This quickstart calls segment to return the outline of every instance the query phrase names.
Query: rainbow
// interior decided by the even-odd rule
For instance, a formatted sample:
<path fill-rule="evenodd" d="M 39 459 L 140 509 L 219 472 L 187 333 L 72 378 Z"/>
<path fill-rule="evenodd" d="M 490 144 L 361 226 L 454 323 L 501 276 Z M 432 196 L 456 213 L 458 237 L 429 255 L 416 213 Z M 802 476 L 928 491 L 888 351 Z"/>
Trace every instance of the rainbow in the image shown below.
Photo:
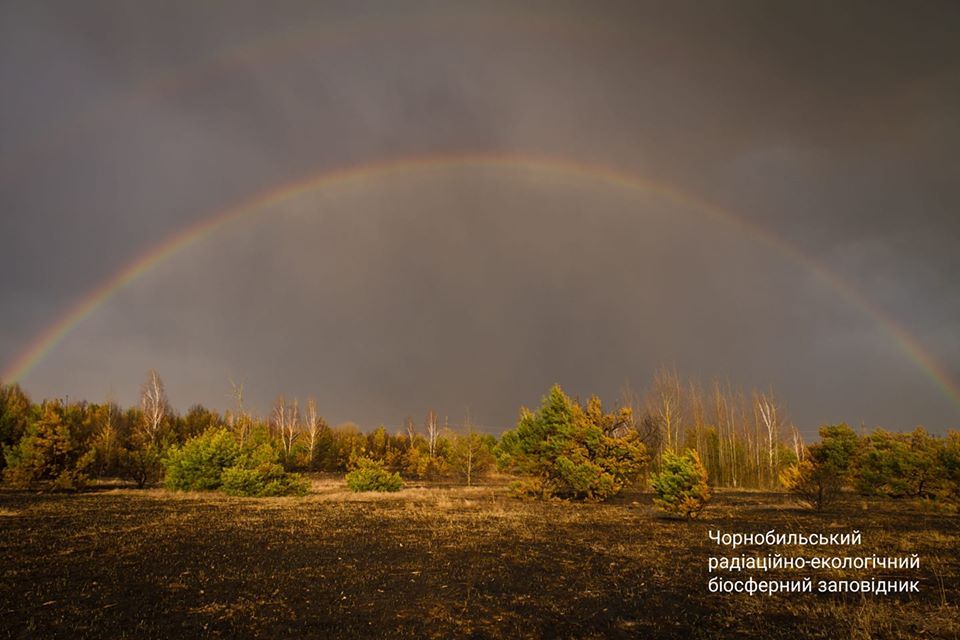
<path fill-rule="evenodd" d="M 748 237 L 771 248 L 808 271 L 878 323 L 913 362 L 955 403 L 960 407 L 960 385 L 935 357 L 893 318 L 867 299 L 843 279 L 786 241 L 716 205 L 670 187 L 608 166 L 581 163 L 546 156 L 481 154 L 437 154 L 407 157 L 326 170 L 260 193 L 174 234 L 127 265 L 76 302 L 64 315 L 41 332 L 4 370 L 0 378 L 11 382 L 21 380 L 79 324 L 113 296 L 157 265 L 222 228 L 301 195 L 333 186 L 360 182 L 366 179 L 426 170 L 456 167 L 475 168 L 488 167 L 518 171 L 546 171 L 567 178 L 593 181 L 602 185 L 651 195 L 731 226 Z"/>

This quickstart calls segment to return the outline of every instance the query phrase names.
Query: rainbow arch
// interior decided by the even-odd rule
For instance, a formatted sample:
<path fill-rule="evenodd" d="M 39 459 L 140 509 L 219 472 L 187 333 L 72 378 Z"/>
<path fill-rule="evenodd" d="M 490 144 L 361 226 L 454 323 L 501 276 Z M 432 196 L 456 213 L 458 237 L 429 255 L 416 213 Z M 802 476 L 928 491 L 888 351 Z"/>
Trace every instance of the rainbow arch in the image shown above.
<path fill-rule="evenodd" d="M 328 169 L 261 192 L 176 233 L 154 246 L 79 299 L 58 319 L 47 327 L 3 369 L 0 379 L 11 382 L 20 380 L 42 361 L 75 327 L 112 297 L 158 264 L 223 227 L 302 194 L 328 187 L 385 175 L 451 167 L 490 167 L 518 170 L 541 170 L 572 178 L 591 180 L 605 185 L 652 195 L 733 227 L 748 237 L 772 248 L 817 277 L 874 320 L 890 335 L 902 351 L 960 408 L 960 385 L 936 358 L 903 327 L 836 274 L 786 241 L 716 205 L 662 183 L 655 182 L 609 166 L 583 163 L 539 155 L 471 154 L 432 154 L 406 157 Z"/>

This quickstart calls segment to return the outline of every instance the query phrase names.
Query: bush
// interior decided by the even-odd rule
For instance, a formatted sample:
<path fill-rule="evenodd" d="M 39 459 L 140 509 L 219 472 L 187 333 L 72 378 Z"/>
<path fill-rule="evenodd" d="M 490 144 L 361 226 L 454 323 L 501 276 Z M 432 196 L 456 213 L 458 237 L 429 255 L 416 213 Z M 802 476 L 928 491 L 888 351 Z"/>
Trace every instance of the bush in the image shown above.
<path fill-rule="evenodd" d="M 235 465 L 225 469 L 222 474 L 222 489 L 225 494 L 236 496 L 261 497 L 299 495 L 306 495 L 309 483 L 298 474 L 287 473 L 278 461 L 279 453 L 268 444 L 262 444 L 251 452 L 242 456 Z"/>
<path fill-rule="evenodd" d="M 796 495 L 809 506 L 819 511 L 837 499 L 841 493 L 843 485 L 843 476 L 831 463 L 820 461 L 812 461 L 808 459 L 785 468 L 780 477 L 781 483 L 788 491 Z"/>
<path fill-rule="evenodd" d="M 703 510 L 711 497 L 706 470 L 701 461 L 698 453 L 692 449 L 679 456 L 670 450 L 663 453 L 661 471 L 653 476 L 652 485 L 656 495 L 654 501 L 661 510 L 688 518 L 694 518 Z"/>
<path fill-rule="evenodd" d="M 535 476 L 539 481 L 534 483 L 522 483 L 521 493 L 577 499 L 603 500 L 619 493 L 627 484 L 636 480 L 646 463 L 645 449 L 635 429 L 621 429 L 630 422 L 629 410 L 622 410 L 615 414 L 604 413 L 599 400 L 593 396 L 585 407 L 570 399 L 556 384 L 543 400 L 539 412 L 522 411 L 517 427 L 503 435 L 497 454 L 500 467 Z"/>
<path fill-rule="evenodd" d="M 515 497 L 524 498 L 549 498 L 553 495 L 550 490 L 544 483 L 543 479 L 534 475 L 533 477 L 525 477 L 511 482 L 510 487 L 511 492 Z"/>
<path fill-rule="evenodd" d="M 354 469 L 346 475 L 346 482 L 348 487 L 355 492 L 374 491 L 386 491 L 390 492 L 399 491 L 403 485 L 403 481 L 398 473 L 390 473 L 381 462 L 362 457 L 354 461 Z"/>
<path fill-rule="evenodd" d="M 286 473 L 281 464 L 271 463 L 251 468 L 236 466 L 225 469 L 222 476 L 222 489 L 225 494 L 236 496 L 263 497 L 275 496 L 306 495 L 309 483 L 297 474 Z"/>
<path fill-rule="evenodd" d="M 128 447 L 121 448 L 119 452 L 119 471 L 122 476 L 135 482 L 138 488 L 143 488 L 147 485 L 158 481 L 162 475 L 163 465 L 163 456 L 160 446 L 152 444 L 140 444 L 136 442 L 131 442 Z"/>
<path fill-rule="evenodd" d="M 191 491 L 216 490 L 222 486 L 222 476 L 224 469 L 234 466 L 240 457 L 240 451 L 234 436 L 224 429 L 220 428 L 206 431 L 200 435 L 190 439 L 181 447 L 171 447 L 164 461 L 166 474 L 165 479 L 165 486 L 171 490 Z"/>
<path fill-rule="evenodd" d="M 221 490 L 229 495 L 258 497 L 292 495 L 304 495 L 309 485 L 299 475 L 287 473 L 279 462 L 280 453 L 268 442 L 258 442 L 256 437 L 251 437 L 249 445 L 241 450 L 232 434 L 222 428 L 209 430 L 189 440 L 180 448 L 171 448 L 165 461 L 166 471 L 166 486 L 172 490 Z"/>

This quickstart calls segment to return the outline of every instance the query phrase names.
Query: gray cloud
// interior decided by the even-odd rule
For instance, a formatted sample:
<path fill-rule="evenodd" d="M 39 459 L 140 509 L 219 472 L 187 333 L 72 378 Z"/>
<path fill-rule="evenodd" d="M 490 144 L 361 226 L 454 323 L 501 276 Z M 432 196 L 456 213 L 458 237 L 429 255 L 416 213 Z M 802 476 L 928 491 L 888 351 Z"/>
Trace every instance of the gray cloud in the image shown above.
<path fill-rule="evenodd" d="M 9 2 L 0 11 L 0 81 L 9 88 L 0 129 L 9 143 L 0 154 L 0 300 L 0 362 L 8 362 L 47 324 L 109 275 L 168 236 L 251 195 L 330 168 L 435 152 L 535 153 L 624 168 L 715 202 L 802 251 L 849 283 L 911 333 L 960 378 L 957 187 L 960 93 L 957 84 L 959 14 L 952 4 L 835 4 L 703 3 L 647 4 L 411 5 L 403 16 L 386 4 L 228 4 L 87 2 L 83 6 Z M 274 394 L 317 395 L 331 419 L 394 424 L 433 405 L 455 420 L 467 410 L 485 425 L 506 426 L 521 403 L 534 403 L 549 383 L 560 381 L 576 393 L 614 395 L 625 380 L 642 386 L 656 365 L 672 362 L 690 375 L 723 377 L 746 387 L 775 385 L 804 429 L 833 420 L 939 428 L 956 425 L 960 411 L 864 311 L 776 250 L 674 204 L 580 180 L 481 168 L 391 174 L 310 194 L 222 231 L 159 266 L 84 322 L 23 381 L 34 394 L 132 398 L 147 367 L 158 367 L 178 405 L 226 406 L 226 377 L 243 378 L 262 409 Z"/>

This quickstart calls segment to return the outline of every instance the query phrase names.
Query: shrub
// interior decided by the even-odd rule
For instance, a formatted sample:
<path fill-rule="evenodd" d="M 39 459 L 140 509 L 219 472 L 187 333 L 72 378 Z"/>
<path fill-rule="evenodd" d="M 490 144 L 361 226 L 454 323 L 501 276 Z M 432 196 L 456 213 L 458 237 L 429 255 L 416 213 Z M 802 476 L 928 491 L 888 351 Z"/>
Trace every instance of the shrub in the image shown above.
<path fill-rule="evenodd" d="M 826 462 L 807 459 L 786 468 L 781 474 L 780 479 L 783 486 L 790 492 L 796 495 L 809 506 L 819 511 L 839 497 L 843 486 L 843 476 L 834 466 Z"/>
<path fill-rule="evenodd" d="M 163 465 L 163 458 L 161 446 L 151 443 L 142 443 L 141 439 L 136 438 L 127 445 L 119 450 L 119 471 L 122 476 L 135 482 L 138 488 L 143 488 L 147 485 L 158 481 L 162 475 Z"/>
<path fill-rule="evenodd" d="M 241 456 L 236 465 L 224 469 L 221 478 L 223 492 L 229 495 L 255 497 L 302 495 L 307 494 L 308 484 L 299 474 L 287 473 L 278 461 L 279 453 L 268 444 L 262 444 L 252 451 Z"/>
<path fill-rule="evenodd" d="M 539 478 L 537 483 L 524 483 L 523 493 L 577 499 L 602 500 L 617 494 L 629 483 L 635 481 L 646 464 L 645 449 L 635 430 L 622 428 L 629 423 L 629 409 L 613 414 L 604 413 L 599 399 L 592 397 L 585 408 L 568 397 L 556 384 L 543 400 L 538 412 L 522 411 L 516 428 L 504 434 L 496 454 L 502 468 L 513 469 Z"/>
<path fill-rule="evenodd" d="M 222 489 L 225 494 L 236 496 L 263 497 L 275 496 L 306 495 L 309 483 L 298 474 L 287 473 L 279 463 L 269 463 L 252 468 L 236 466 L 225 469 L 222 475 Z"/>
<path fill-rule="evenodd" d="M 246 447 L 241 450 L 232 434 L 222 428 L 209 430 L 189 440 L 180 448 L 171 448 L 165 460 L 166 472 L 166 486 L 172 490 L 221 490 L 230 495 L 259 497 L 289 495 L 304 495 L 307 491 L 308 483 L 298 475 L 287 473 L 279 462 L 280 454 L 270 443 L 252 436 Z"/>
<path fill-rule="evenodd" d="M 785 469 L 780 478 L 782 484 L 790 492 L 796 495 L 809 506 L 819 511 L 840 497 L 848 474 L 836 466 L 829 456 L 825 455 L 821 445 L 812 445 L 808 451 L 808 458 Z"/>
<path fill-rule="evenodd" d="M 510 485 L 510 490 L 515 497 L 524 498 L 550 498 L 552 495 L 551 491 L 546 487 L 542 478 L 537 476 L 526 477 L 513 481 Z"/>
<path fill-rule="evenodd" d="M 382 462 L 369 459 L 365 457 L 359 457 L 353 463 L 354 468 L 346 476 L 347 487 L 356 492 L 371 491 L 399 491 L 403 485 L 403 481 L 398 473 L 390 473 L 384 466 Z"/>
<path fill-rule="evenodd" d="M 221 487 L 223 470 L 234 466 L 240 457 L 239 447 L 233 435 L 222 428 L 207 431 L 189 440 L 181 447 L 171 447 L 164 461 L 166 473 L 165 484 L 168 489 L 185 491 L 194 490 L 214 490 Z"/>
<path fill-rule="evenodd" d="M 679 455 L 671 451 L 664 452 L 661 464 L 661 471 L 653 475 L 652 486 L 656 494 L 654 502 L 661 510 L 688 518 L 694 518 L 702 511 L 711 497 L 706 470 L 701 461 L 698 453 L 694 450 L 687 450 L 684 454 Z"/>

